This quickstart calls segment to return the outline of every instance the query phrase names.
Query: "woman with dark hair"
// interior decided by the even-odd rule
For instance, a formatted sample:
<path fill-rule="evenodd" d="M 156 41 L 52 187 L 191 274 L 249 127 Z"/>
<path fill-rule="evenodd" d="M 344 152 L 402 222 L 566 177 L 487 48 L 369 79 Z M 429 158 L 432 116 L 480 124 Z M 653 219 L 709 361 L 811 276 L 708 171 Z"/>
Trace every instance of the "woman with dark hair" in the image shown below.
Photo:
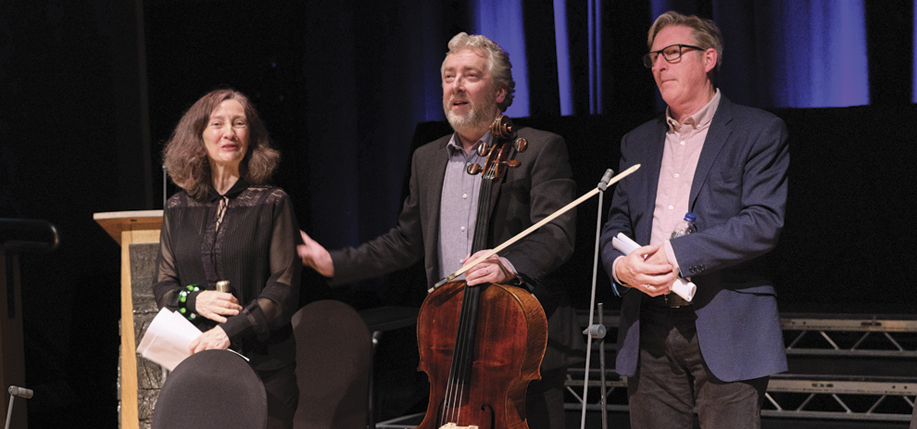
<path fill-rule="evenodd" d="M 294 368 L 295 348 L 290 320 L 297 308 L 301 264 L 295 249 L 301 238 L 290 198 L 282 189 L 267 184 L 279 161 L 279 152 L 271 146 L 267 132 L 255 109 L 243 94 L 229 89 L 212 91 L 200 99 L 184 114 L 162 152 L 169 177 L 183 190 L 170 197 L 165 207 L 153 288 L 158 307 L 180 312 L 204 332 L 190 344 L 192 353 L 210 349 L 232 349 L 246 356 L 264 383 L 268 396 L 269 428 L 290 427 L 298 399 Z M 219 281 L 229 281 L 230 293 L 216 290 Z"/>

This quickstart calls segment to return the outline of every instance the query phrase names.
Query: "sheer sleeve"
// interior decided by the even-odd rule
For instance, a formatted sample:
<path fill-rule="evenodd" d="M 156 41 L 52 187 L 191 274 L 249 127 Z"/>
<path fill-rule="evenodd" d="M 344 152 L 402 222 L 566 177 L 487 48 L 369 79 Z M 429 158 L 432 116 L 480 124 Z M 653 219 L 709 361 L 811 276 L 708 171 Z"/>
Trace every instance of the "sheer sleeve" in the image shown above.
<path fill-rule="evenodd" d="M 166 208 L 163 213 L 163 219 L 160 236 L 160 245 L 156 260 L 153 281 L 153 292 L 158 308 L 167 308 L 172 311 L 178 311 L 178 293 L 182 287 L 178 275 L 177 265 L 172 247 L 171 230 L 169 223 L 171 216 L 170 210 Z"/>
<path fill-rule="evenodd" d="M 269 234 L 269 251 L 266 257 L 270 275 L 260 286 L 260 292 L 257 297 L 244 307 L 240 315 L 230 318 L 221 326 L 231 339 L 253 335 L 260 340 L 266 339 L 272 331 L 288 324 L 298 305 L 299 295 L 299 282 L 302 265 L 295 252 L 296 245 L 301 243 L 299 229 L 289 196 L 283 190 L 275 189 L 271 197 L 272 206 L 271 229 L 265 233 Z M 263 257 L 257 254 L 252 257 Z"/>

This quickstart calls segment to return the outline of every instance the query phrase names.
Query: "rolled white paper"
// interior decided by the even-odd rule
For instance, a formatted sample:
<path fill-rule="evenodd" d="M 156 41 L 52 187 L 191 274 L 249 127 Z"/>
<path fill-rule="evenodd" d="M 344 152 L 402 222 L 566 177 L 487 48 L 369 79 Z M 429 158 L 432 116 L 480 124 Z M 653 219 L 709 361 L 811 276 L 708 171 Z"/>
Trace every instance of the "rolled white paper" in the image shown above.
<path fill-rule="evenodd" d="M 618 236 L 612 238 L 612 243 L 614 248 L 620 251 L 626 255 L 634 251 L 640 247 L 638 244 L 622 233 L 619 233 Z"/>
<path fill-rule="evenodd" d="M 670 290 L 690 303 L 696 291 L 696 285 L 693 283 L 679 276 L 675 281 Z M 640 246 L 630 238 L 623 233 L 619 233 L 617 236 L 612 238 L 612 246 L 626 255 L 639 248 Z"/>
<path fill-rule="evenodd" d="M 677 277 L 675 281 L 671 288 L 672 292 L 678 295 L 690 303 L 696 291 L 696 286 L 694 283 L 687 280 L 681 277 Z"/>

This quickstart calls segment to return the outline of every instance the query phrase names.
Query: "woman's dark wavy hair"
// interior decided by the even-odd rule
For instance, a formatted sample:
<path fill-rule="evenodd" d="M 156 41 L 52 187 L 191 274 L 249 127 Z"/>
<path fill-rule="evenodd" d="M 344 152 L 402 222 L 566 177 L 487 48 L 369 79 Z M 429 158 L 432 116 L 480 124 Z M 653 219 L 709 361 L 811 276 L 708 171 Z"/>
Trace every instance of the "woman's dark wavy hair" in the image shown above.
<path fill-rule="evenodd" d="M 245 95 L 232 89 L 219 89 L 206 94 L 193 104 L 182 117 L 163 149 L 163 158 L 168 174 L 173 182 L 184 190 L 194 199 L 205 200 L 212 186 L 211 170 L 204 141 L 202 136 L 212 113 L 223 101 L 231 99 L 238 101 L 243 107 L 248 125 L 250 138 L 248 151 L 240 165 L 240 173 L 242 178 L 251 184 L 259 185 L 267 183 L 278 166 L 280 158 L 279 151 L 272 147 L 267 130 L 253 105 Z"/>

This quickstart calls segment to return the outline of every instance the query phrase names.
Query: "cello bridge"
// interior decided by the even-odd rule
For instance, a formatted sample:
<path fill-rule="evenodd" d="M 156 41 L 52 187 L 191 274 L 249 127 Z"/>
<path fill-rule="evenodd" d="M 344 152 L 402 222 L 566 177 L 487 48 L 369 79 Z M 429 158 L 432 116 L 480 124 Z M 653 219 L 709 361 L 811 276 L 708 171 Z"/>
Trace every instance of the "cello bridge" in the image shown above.
<path fill-rule="evenodd" d="M 478 429 L 478 426 L 474 425 L 464 426 L 459 426 L 454 423 L 449 422 L 445 425 L 440 427 L 440 429 Z"/>

